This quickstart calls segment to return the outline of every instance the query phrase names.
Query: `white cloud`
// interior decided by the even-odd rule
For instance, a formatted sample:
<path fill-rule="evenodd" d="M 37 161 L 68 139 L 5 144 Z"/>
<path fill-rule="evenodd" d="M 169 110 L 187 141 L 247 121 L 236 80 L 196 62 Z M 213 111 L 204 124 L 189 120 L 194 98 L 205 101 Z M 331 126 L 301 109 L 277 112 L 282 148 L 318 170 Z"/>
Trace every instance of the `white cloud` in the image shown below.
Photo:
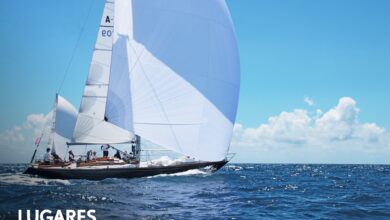
<path fill-rule="evenodd" d="M 304 109 L 296 109 L 290 112 L 283 112 L 276 116 L 270 117 L 267 122 L 255 128 L 248 128 L 241 124 L 235 124 L 231 146 L 231 151 L 237 153 L 235 161 L 244 162 L 315 163 L 390 163 L 390 134 L 383 128 L 373 123 L 363 123 L 359 121 L 359 109 L 355 100 L 348 97 L 342 97 L 336 106 L 327 111 L 323 111 L 319 109 L 312 113 Z M 35 148 L 34 141 L 41 134 L 42 129 L 51 117 L 50 114 L 32 114 L 27 117 L 24 123 L 4 131 L 0 132 L 0 163 L 21 162 L 28 162 Z"/>
<path fill-rule="evenodd" d="M 24 163 L 28 161 L 32 154 L 35 148 L 34 143 L 36 138 L 40 136 L 46 123 L 48 122 L 50 117 L 51 117 L 51 113 L 46 115 L 42 114 L 34 114 L 28 115 L 25 121 L 22 125 L 15 126 L 0 133 L 0 162 L 3 163 L 16 163 L 14 162 Z"/>
<path fill-rule="evenodd" d="M 235 125 L 232 143 L 232 151 L 242 152 L 240 161 L 267 162 L 325 162 L 348 163 L 373 163 L 390 162 L 390 135 L 386 130 L 373 123 L 361 123 L 358 119 L 359 109 L 355 101 L 351 98 L 347 97 L 342 97 L 336 106 L 324 113 L 318 109 L 315 115 L 309 114 L 307 110 L 297 109 L 291 112 L 283 112 L 277 116 L 270 117 L 267 123 L 259 125 L 257 128 L 245 128 L 240 124 Z"/>
<path fill-rule="evenodd" d="M 349 139 L 356 130 L 357 129 L 358 121 L 357 117 L 359 110 L 356 105 L 356 103 L 353 99 L 348 97 L 345 97 L 340 99 L 337 106 L 331 109 L 316 120 L 314 124 L 315 134 L 326 139 L 335 139 L 344 140 Z"/>
<path fill-rule="evenodd" d="M 304 97 L 304 102 L 308 104 L 310 106 L 316 105 L 315 104 L 315 102 L 307 96 Z"/>

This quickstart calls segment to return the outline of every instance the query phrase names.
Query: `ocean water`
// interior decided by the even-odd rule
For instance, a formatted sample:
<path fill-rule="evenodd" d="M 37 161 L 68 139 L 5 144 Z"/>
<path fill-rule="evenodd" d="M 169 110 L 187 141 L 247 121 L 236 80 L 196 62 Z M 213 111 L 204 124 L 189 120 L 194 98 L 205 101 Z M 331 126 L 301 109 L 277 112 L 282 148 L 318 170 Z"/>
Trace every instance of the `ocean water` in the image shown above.
<path fill-rule="evenodd" d="M 212 174 L 199 170 L 193 170 L 173 175 L 163 175 L 154 177 L 135 179 L 108 179 L 101 181 L 73 180 L 50 180 L 37 177 L 32 177 L 21 174 L 27 165 L 0 165 L 0 219 L 17 219 L 17 209 L 49 209 L 53 210 L 62 209 L 95 209 L 97 219 L 390 219 L 390 165 L 313 165 L 269 164 L 229 164 L 216 173 Z"/>

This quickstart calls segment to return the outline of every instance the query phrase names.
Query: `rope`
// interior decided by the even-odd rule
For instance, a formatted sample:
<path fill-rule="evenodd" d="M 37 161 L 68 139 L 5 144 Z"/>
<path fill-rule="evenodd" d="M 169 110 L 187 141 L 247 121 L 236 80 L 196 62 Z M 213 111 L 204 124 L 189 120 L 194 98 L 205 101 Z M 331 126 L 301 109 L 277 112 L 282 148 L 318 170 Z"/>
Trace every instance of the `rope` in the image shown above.
<path fill-rule="evenodd" d="M 71 57 L 65 70 L 65 72 L 61 82 L 58 91 L 57 89 L 57 94 L 59 94 L 68 75 L 69 71 L 70 68 L 73 62 L 73 61 L 75 54 L 76 51 L 79 45 L 80 41 L 85 29 L 85 27 L 89 18 L 90 14 L 92 10 L 93 4 L 96 1 L 92 0 L 91 1 L 88 11 L 87 16 L 83 25 L 82 26 L 81 31 L 78 37 L 74 48 L 73 49 L 71 56 Z"/>

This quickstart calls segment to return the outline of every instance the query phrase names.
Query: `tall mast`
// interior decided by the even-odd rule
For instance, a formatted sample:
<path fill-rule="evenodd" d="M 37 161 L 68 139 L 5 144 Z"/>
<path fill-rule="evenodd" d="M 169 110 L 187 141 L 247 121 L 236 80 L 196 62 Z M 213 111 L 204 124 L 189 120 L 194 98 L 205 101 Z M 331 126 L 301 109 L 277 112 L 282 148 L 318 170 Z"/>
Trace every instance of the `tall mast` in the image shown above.
<path fill-rule="evenodd" d="M 58 93 L 56 93 L 55 100 L 53 107 L 52 114 L 52 118 L 51 122 L 50 133 L 48 137 L 48 147 L 52 148 L 52 152 L 56 152 L 55 148 L 54 139 L 56 124 L 56 115 L 58 100 Z"/>

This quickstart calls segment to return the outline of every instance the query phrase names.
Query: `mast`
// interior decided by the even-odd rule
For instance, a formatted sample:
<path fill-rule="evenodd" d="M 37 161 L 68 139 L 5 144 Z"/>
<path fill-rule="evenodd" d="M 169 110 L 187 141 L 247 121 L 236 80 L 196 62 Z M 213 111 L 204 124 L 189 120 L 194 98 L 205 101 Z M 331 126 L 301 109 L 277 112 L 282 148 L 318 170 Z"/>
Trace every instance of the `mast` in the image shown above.
<path fill-rule="evenodd" d="M 48 137 L 48 147 L 52 149 L 52 152 L 56 153 L 54 138 L 56 130 L 56 117 L 58 101 L 58 93 L 56 93 L 55 100 L 52 111 L 52 117 L 51 122 L 50 133 Z"/>

